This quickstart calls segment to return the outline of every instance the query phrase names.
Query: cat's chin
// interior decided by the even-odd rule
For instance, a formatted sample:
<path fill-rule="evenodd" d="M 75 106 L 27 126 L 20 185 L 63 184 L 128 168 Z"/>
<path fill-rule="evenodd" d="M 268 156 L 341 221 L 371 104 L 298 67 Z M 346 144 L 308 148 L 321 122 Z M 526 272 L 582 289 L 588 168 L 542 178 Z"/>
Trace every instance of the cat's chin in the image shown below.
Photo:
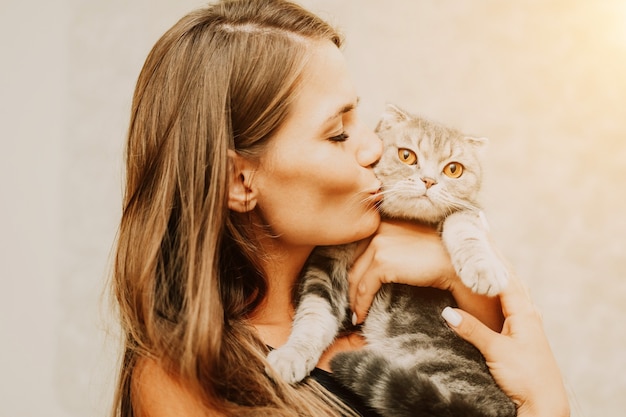
<path fill-rule="evenodd" d="M 384 200 L 380 207 L 380 212 L 384 217 L 400 219 L 415 220 L 426 223 L 436 224 L 443 220 L 445 216 L 433 203 L 427 196 L 411 199 L 410 202 L 404 201 L 398 203 L 397 208 L 394 204 L 390 203 L 385 204 Z"/>

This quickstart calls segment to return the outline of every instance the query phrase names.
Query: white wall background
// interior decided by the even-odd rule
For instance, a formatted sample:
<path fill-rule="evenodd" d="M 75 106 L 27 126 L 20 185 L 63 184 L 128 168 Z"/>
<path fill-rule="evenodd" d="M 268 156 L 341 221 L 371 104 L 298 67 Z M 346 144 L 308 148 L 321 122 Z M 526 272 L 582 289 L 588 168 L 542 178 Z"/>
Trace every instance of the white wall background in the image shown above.
<path fill-rule="evenodd" d="M 372 127 L 386 100 L 491 139 L 484 199 L 496 240 L 531 288 L 535 300 L 544 313 L 546 327 L 572 396 L 576 416 L 621 416 L 626 408 L 626 191 L 626 3 L 621 0 L 528 0 L 523 2 L 438 0 L 305 0 L 305 4 L 339 26 L 347 35 L 346 53 L 362 96 L 362 112 Z M 183 14 L 205 2 L 196 0 L 75 0 L 36 1 L 0 0 L 0 250 L 0 416 L 106 416 L 115 372 L 116 334 L 104 296 L 109 255 L 119 216 L 122 176 L 121 155 L 133 86 L 145 56 L 157 38 Z"/>

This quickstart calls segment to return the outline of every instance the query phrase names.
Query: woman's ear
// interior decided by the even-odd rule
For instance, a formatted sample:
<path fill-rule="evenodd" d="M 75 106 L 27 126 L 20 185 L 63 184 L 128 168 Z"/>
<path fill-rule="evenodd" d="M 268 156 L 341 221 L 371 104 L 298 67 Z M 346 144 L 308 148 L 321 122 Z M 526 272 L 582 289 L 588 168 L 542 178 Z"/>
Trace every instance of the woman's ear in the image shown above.
<path fill-rule="evenodd" d="M 239 155 L 234 150 L 228 150 L 228 154 L 230 166 L 230 172 L 229 191 L 228 206 L 231 210 L 242 213 L 250 211 L 256 206 L 257 200 L 257 195 L 255 190 L 252 186 L 252 178 L 254 170 L 250 161 Z"/>

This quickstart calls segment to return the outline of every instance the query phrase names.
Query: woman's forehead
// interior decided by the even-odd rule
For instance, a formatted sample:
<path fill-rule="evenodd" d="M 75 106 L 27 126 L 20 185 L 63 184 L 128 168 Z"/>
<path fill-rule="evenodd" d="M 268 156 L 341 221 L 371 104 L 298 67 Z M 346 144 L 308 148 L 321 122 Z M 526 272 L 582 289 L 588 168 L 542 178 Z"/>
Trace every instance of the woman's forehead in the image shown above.
<path fill-rule="evenodd" d="M 304 118 L 311 124 L 321 125 L 334 119 L 355 108 L 358 103 L 358 96 L 343 53 L 331 42 L 325 41 L 315 43 L 311 50 L 311 54 L 303 73 L 302 79 L 295 99 L 293 103 L 291 112 L 292 118 Z"/>

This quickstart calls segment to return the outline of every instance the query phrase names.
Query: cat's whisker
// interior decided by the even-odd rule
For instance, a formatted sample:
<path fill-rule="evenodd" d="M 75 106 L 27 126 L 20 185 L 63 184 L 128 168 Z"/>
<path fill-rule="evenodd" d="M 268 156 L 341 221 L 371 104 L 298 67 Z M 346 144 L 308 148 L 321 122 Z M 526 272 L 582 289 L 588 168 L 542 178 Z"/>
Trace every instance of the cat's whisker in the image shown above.
<path fill-rule="evenodd" d="M 374 211 L 378 211 L 378 207 L 379 205 L 378 201 L 379 197 L 378 195 L 373 195 L 368 191 L 364 191 L 354 195 L 349 203 L 357 212 L 361 210 L 364 206 L 368 207 L 366 212 Z"/>
<path fill-rule="evenodd" d="M 371 203 L 375 201 L 377 197 L 373 195 L 368 192 L 360 192 L 362 193 L 357 193 L 354 197 L 355 204 L 360 205 Z"/>
<path fill-rule="evenodd" d="M 475 211 L 479 209 L 473 202 L 459 199 L 451 196 L 447 193 L 440 193 L 438 196 L 438 200 L 442 205 L 446 207 L 448 214 L 458 210 L 466 210 Z"/>

